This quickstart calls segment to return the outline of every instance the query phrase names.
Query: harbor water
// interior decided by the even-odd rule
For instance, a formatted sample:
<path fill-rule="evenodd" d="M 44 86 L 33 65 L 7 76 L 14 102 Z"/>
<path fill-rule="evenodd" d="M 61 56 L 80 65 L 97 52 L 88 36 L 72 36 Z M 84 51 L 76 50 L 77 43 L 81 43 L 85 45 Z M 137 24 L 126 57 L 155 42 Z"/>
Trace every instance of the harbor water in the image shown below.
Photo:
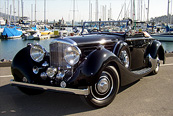
<path fill-rule="evenodd" d="M 54 39 L 40 40 L 29 40 L 15 39 L 1 40 L 0 38 L 0 61 L 1 59 L 12 60 L 17 52 L 26 46 L 27 46 L 28 43 L 37 43 L 41 45 L 48 51 L 49 51 L 49 45 L 53 40 Z M 165 50 L 165 51 L 170 52 L 172 52 L 173 50 L 173 42 L 161 42 Z"/>
<path fill-rule="evenodd" d="M 37 40 L 29 40 L 15 39 L 1 40 L 0 38 L 0 61 L 1 59 L 12 60 L 14 58 L 15 54 L 21 50 L 22 48 L 26 47 L 28 43 L 32 43 L 36 44 L 37 43 L 41 45 L 48 51 L 49 49 L 49 43 L 53 41 L 53 39 Z"/>

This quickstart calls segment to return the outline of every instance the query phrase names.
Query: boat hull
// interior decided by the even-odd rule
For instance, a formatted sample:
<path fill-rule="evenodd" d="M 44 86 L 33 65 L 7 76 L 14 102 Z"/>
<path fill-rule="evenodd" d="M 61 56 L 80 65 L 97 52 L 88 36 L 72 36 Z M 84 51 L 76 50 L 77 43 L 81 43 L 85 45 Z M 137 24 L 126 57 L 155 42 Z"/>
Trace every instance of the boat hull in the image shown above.
<path fill-rule="evenodd" d="M 160 41 L 169 42 L 173 42 L 173 33 L 169 33 L 171 34 L 168 33 L 166 34 L 152 34 L 151 36 L 154 38 L 159 40 Z"/>

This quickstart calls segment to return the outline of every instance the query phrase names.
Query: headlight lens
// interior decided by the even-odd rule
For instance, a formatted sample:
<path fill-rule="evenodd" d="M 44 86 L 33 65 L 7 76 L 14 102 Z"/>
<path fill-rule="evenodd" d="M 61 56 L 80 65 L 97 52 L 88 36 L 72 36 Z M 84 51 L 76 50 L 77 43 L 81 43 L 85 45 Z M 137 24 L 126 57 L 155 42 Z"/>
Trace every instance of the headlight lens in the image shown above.
<path fill-rule="evenodd" d="M 43 60 L 45 53 L 45 51 L 41 45 L 33 45 L 30 50 L 30 55 L 32 59 L 36 62 L 41 62 Z"/>
<path fill-rule="evenodd" d="M 81 52 L 79 48 L 75 46 L 70 46 L 66 48 L 64 54 L 64 58 L 69 65 L 74 66 L 79 60 Z"/>

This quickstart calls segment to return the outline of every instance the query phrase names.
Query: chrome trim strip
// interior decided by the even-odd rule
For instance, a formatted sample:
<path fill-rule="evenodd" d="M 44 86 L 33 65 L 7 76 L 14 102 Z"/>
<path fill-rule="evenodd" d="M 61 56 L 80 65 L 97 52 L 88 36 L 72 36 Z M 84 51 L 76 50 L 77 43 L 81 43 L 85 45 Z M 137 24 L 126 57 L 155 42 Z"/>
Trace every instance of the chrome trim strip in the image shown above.
<path fill-rule="evenodd" d="M 73 46 L 77 46 L 77 43 L 75 41 L 71 40 L 70 41 L 67 37 L 66 39 L 56 39 L 54 40 L 49 44 L 58 43 L 56 42 L 66 44 Z"/>
<path fill-rule="evenodd" d="M 40 85 L 27 83 L 14 81 L 13 78 L 10 82 L 11 85 L 14 86 L 18 86 L 30 88 L 40 89 L 50 91 L 63 92 L 67 93 L 71 93 L 79 95 L 89 95 L 89 89 L 88 88 L 86 89 L 76 89 L 66 88 L 56 87 L 50 86 Z"/>
<path fill-rule="evenodd" d="M 111 40 L 109 40 L 103 39 L 99 41 L 94 41 L 82 43 L 78 43 L 78 45 L 82 45 L 95 44 L 100 44 L 103 45 L 101 44 L 105 45 L 103 44 L 114 42 L 114 40 L 109 39 Z M 116 42 L 116 41 L 115 40 L 115 42 Z"/>

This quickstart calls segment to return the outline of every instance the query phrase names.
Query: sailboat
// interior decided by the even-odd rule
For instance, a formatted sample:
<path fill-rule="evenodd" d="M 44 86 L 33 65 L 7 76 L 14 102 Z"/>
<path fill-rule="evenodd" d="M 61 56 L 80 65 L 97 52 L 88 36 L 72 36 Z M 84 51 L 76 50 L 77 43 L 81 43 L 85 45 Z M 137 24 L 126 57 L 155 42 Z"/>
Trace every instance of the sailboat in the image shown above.
<path fill-rule="evenodd" d="M 31 30 L 27 30 L 25 34 L 22 35 L 22 39 L 25 40 L 37 40 L 50 39 L 50 34 L 46 35 L 42 35 L 40 30 L 38 29 L 37 28 L 36 24 L 34 28 L 33 26 Z"/>
<path fill-rule="evenodd" d="M 5 27 L 3 31 L 1 36 L 3 37 L 1 38 L 8 39 L 20 38 L 22 34 L 22 31 L 17 30 L 15 26 L 14 28 Z"/>
<path fill-rule="evenodd" d="M 49 35 L 51 36 L 55 33 L 50 30 L 45 26 L 44 25 L 44 29 L 45 30 L 41 31 L 41 35 L 45 35 L 43 36 Z"/>
<path fill-rule="evenodd" d="M 168 0 L 168 19 L 167 26 L 165 26 L 165 31 L 160 33 L 151 34 L 152 37 L 158 39 L 159 41 L 172 42 L 173 42 L 173 25 L 171 24 L 169 24 L 169 7 L 170 1 Z"/>

